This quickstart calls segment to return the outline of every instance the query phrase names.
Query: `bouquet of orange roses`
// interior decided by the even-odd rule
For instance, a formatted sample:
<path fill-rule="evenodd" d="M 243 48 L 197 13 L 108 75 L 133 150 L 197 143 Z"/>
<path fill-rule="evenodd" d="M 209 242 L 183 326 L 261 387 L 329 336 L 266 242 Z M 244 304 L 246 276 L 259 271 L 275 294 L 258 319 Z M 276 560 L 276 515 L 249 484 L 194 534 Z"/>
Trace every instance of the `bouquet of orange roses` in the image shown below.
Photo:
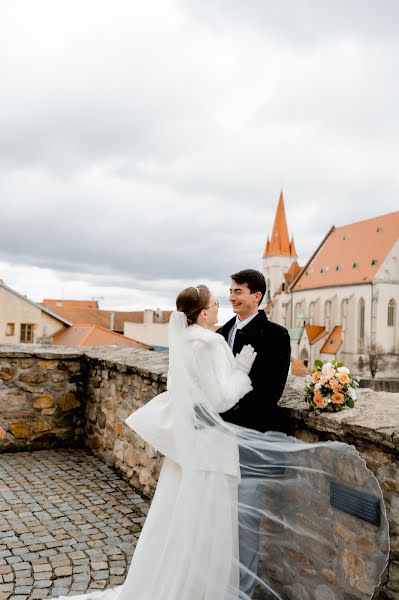
<path fill-rule="evenodd" d="M 359 382 L 341 362 L 333 361 L 324 363 L 320 360 L 315 360 L 311 374 L 306 376 L 305 401 L 310 405 L 310 410 L 318 414 L 323 411 L 332 412 L 336 412 L 341 410 L 346 407 L 354 408 L 356 398 L 356 388 L 359 387 Z"/>

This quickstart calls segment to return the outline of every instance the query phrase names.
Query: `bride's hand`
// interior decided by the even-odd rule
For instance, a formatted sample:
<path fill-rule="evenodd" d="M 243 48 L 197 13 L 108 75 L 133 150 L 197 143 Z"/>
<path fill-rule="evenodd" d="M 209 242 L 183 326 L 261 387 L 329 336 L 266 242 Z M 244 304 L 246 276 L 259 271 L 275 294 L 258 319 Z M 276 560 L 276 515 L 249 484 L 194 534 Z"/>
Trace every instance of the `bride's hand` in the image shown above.
<path fill-rule="evenodd" d="M 248 375 L 255 360 L 257 354 L 251 345 L 244 346 L 239 354 L 237 354 L 235 358 L 237 367 L 243 371 Z"/>

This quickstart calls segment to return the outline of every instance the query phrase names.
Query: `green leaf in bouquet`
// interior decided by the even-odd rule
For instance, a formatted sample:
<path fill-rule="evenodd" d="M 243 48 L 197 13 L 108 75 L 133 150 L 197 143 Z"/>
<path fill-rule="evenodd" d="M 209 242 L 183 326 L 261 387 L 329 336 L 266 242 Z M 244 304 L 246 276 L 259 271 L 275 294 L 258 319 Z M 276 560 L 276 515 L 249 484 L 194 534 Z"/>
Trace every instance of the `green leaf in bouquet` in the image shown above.
<path fill-rule="evenodd" d="M 344 363 L 340 362 L 337 363 L 337 368 L 345 366 L 344 365 Z"/>
<path fill-rule="evenodd" d="M 346 405 L 351 408 L 354 408 L 355 404 L 353 399 L 352 398 L 348 398 L 346 401 Z"/>
<path fill-rule="evenodd" d="M 317 367 L 322 367 L 323 365 L 323 361 L 322 361 L 318 359 L 314 361 L 314 365 Z"/>

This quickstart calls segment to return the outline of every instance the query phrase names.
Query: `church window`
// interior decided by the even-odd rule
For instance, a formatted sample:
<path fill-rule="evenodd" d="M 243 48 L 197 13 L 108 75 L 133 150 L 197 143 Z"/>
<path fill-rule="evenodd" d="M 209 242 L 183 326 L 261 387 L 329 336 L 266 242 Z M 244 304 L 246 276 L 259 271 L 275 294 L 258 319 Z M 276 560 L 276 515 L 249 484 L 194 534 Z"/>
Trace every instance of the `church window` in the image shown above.
<path fill-rule="evenodd" d="M 394 299 L 391 299 L 388 304 L 388 326 L 394 326 L 395 318 L 395 303 Z"/>
<path fill-rule="evenodd" d="M 359 302 L 359 338 L 364 341 L 365 331 L 365 303 L 363 298 L 361 298 Z"/>

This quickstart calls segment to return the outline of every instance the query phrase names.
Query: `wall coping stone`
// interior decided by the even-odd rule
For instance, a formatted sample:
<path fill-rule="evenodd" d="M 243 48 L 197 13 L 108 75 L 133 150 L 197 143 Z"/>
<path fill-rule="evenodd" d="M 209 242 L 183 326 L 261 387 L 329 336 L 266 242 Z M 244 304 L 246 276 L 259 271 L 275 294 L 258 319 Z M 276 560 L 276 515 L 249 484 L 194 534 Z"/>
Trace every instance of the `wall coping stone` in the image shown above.
<path fill-rule="evenodd" d="M 303 424 L 303 428 L 320 432 L 342 439 L 346 436 L 379 444 L 386 447 L 390 452 L 399 450 L 399 393 L 377 392 L 367 388 L 357 389 L 358 400 L 354 409 L 346 409 L 337 413 L 310 414 L 306 404 L 303 400 L 304 378 L 289 376 L 280 405 L 288 417 Z M 20 344 L 16 345 L 0 345 L 0 359 L 24 357 L 28 355 L 51 360 L 86 358 L 90 362 L 101 362 L 108 368 L 116 368 L 124 373 L 127 369 L 158 382 L 166 382 L 168 366 L 168 355 L 160 352 L 110 346 L 77 348 L 73 347 L 62 347 L 34 344 Z"/>

